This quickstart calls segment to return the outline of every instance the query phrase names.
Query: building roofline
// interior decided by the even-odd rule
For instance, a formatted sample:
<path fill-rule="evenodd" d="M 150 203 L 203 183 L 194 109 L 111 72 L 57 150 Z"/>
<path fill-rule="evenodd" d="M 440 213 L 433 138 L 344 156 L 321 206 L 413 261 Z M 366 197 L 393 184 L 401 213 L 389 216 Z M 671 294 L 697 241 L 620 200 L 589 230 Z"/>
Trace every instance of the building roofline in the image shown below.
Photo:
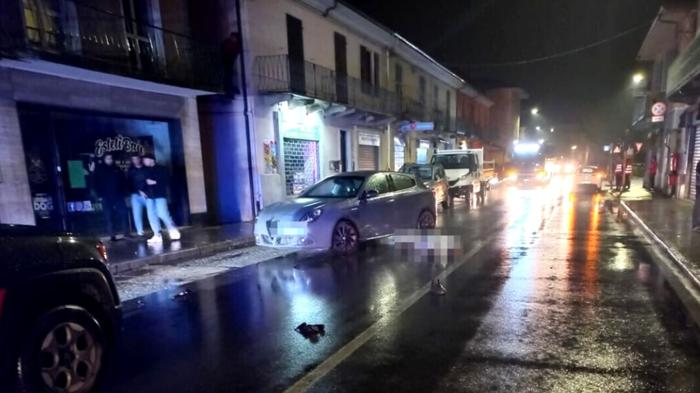
<path fill-rule="evenodd" d="M 467 87 L 474 89 L 464 79 L 440 63 L 414 44 L 405 38 L 354 7 L 341 0 L 296 0 L 318 11 L 322 16 L 334 19 L 356 33 L 401 55 L 405 61 L 429 73 L 438 79 L 456 89 Z"/>

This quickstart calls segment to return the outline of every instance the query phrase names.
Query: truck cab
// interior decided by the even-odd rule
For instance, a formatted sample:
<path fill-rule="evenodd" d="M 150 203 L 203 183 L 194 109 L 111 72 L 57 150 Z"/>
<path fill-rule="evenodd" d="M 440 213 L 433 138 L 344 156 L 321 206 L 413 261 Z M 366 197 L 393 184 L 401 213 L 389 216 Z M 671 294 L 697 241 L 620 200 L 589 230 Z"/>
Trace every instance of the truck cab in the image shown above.
<path fill-rule="evenodd" d="M 449 188 L 450 197 L 463 197 L 469 199 L 473 194 L 482 195 L 486 188 L 488 181 L 485 176 L 483 162 L 483 149 L 459 149 L 455 150 L 439 150 L 431 157 L 431 164 L 440 165 L 444 168 L 450 189 Z"/>

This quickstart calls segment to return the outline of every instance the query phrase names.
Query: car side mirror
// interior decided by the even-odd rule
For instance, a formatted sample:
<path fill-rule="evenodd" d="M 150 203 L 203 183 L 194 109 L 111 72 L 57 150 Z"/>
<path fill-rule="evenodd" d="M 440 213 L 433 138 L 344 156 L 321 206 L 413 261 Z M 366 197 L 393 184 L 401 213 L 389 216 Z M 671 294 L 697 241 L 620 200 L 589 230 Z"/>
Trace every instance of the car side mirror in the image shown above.
<path fill-rule="evenodd" d="M 370 199 L 375 197 L 379 195 L 379 192 L 376 190 L 367 190 L 363 193 L 362 198 L 363 200 Z"/>

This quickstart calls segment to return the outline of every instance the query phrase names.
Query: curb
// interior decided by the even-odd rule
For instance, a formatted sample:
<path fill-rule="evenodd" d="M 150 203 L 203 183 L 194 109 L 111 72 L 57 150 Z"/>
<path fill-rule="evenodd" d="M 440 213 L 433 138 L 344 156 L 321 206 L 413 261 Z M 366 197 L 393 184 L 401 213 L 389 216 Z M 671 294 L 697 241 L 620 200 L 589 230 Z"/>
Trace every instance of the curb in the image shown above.
<path fill-rule="evenodd" d="M 112 274 L 117 274 L 135 270 L 147 265 L 162 264 L 171 264 L 191 259 L 207 257 L 222 252 L 253 246 L 255 245 L 255 240 L 253 236 L 243 238 L 221 241 L 213 243 L 205 243 L 191 248 L 138 258 L 112 264 L 108 264 L 108 268 Z"/>
<path fill-rule="evenodd" d="M 690 317 L 698 327 L 700 324 L 700 279 L 692 273 L 688 267 L 688 260 L 679 252 L 674 247 L 670 246 L 662 239 L 648 226 L 644 222 L 625 201 L 620 201 L 620 205 L 624 208 L 626 212 L 633 220 L 638 228 L 639 234 L 650 242 L 652 246 L 656 245 L 659 247 L 649 247 L 652 255 L 664 276 L 685 307 Z"/>

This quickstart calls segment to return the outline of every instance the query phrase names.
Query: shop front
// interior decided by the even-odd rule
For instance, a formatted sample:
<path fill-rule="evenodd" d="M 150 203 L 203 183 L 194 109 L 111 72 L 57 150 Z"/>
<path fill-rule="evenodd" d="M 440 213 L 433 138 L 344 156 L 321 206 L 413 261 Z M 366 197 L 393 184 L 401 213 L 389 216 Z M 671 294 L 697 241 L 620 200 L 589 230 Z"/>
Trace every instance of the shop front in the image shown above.
<path fill-rule="evenodd" d="M 17 104 L 33 209 L 37 226 L 47 230 L 61 230 L 81 234 L 105 234 L 106 230 L 100 199 L 95 191 L 98 180 L 91 169 L 102 163 L 106 154 L 111 154 L 120 168 L 126 171 L 130 164 L 130 155 L 154 154 L 158 163 L 168 168 L 171 176 L 169 191 L 170 210 L 176 223 L 182 225 L 189 223 L 189 210 L 182 137 L 179 121 L 136 118 L 91 112 L 66 110 L 61 108 L 19 103 Z M 129 223 L 133 226 L 130 213 L 125 211 Z M 125 189 L 125 201 L 128 195 Z"/>
<path fill-rule="evenodd" d="M 378 133 L 366 131 L 358 131 L 357 138 L 358 136 L 358 170 L 379 170 L 380 156 L 381 135 Z"/>
<path fill-rule="evenodd" d="M 405 159 L 405 142 L 399 136 L 393 137 L 394 147 L 394 165 L 393 170 L 397 171 L 404 165 Z"/>
<path fill-rule="evenodd" d="M 320 112 L 309 113 L 304 105 L 292 108 L 285 103 L 281 103 L 279 114 L 279 132 L 281 140 L 281 150 L 284 169 L 284 180 L 285 192 L 286 196 L 298 195 L 305 189 L 319 181 L 321 177 L 320 170 L 320 148 L 323 123 Z"/>

